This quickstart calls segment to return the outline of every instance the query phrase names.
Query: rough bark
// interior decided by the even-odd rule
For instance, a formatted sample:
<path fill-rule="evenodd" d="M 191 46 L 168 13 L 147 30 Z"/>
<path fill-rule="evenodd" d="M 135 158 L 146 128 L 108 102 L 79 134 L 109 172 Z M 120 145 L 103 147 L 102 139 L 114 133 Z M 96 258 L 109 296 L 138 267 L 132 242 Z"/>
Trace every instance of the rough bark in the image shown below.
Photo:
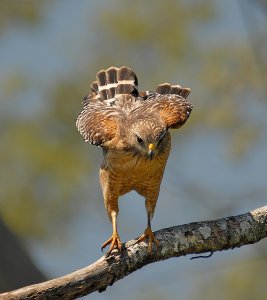
<path fill-rule="evenodd" d="M 0 299 L 74 299 L 96 291 L 104 291 L 108 286 L 148 264 L 173 257 L 183 256 L 189 254 L 196 254 L 226 250 L 257 242 L 267 236 L 267 206 L 265 206 L 244 214 L 211 221 L 196 222 L 184 225 L 167 228 L 155 232 L 155 236 L 161 242 L 159 247 L 154 246 L 151 253 L 147 253 L 147 245 L 144 241 L 136 245 L 134 240 L 127 242 L 121 253 L 114 251 L 111 256 L 107 258 L 103 256 L 97 261 L 87 267 L 74 272 L 65 276 L 38 284 L 33 285 L 0 295 Z"/>

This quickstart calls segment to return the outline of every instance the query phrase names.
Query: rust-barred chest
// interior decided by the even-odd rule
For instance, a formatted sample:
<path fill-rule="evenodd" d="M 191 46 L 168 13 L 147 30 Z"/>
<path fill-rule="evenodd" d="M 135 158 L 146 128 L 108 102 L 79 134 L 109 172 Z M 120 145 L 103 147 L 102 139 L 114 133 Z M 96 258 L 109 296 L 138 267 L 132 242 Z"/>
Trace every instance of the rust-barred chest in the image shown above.
<path fill-rule="evenodd" d="M 163 152 L 152 159 L 148 157 L 140 156 L 134 154 L 130 152 L 119 151 L 110 149 L 104 152 L 104 159 L 100 171 L 100 177 L 101 185 L 108 186 L 119 195 L 122 195 L 132 190 L 134 190 L 143 195 L 147 191 L 155 189 L 160 184 L 166 163 L 170 150 L 170 142 Z"/>

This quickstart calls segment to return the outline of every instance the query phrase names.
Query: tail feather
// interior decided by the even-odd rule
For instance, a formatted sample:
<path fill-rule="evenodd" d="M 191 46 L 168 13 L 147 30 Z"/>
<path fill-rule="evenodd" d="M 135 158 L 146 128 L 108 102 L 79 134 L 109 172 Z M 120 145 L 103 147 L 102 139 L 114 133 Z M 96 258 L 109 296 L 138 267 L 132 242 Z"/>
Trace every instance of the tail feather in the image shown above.
<path fill-rule="evenodd" d="M 169 83 L 165 83 L 158 85 L 156 88 L 156 93 L 161 94 L 170 94 L 171 86 Z"/>
<path fill-rule="evenodd" d="M 191 89 L 189 88 L 183 88 L 181 92 L 180 93 L 181 96 L 186 99 L 190 93 L 191 91 Z"/>
<path fill-rule="evenodd" d="M 83 99 L 83 105 L 86 106 L 90 101 L 95 100 L 99 98 L 98 91 L 98 86 L 97 81 L 91 83 L 91 92 L 86 95 L 85 96 Z"/>
<path fill-rule="evenodd" d="M 98 85 L 97 81 L 95 81 L 91 83 L 91 90 L 92 92 L 97 94 L 98 92 Z"/>
<path fill-rule="evenodd" d="M 133 71 L 133 70 L 125 66 L 118 68 L 113 66 L 106 70 L 102 70 L 97 73 L 96 77 L 96 81 L 92 82 L 91 87 L 91 94 L 88 94 L 85 98 L 86 103 L 91 99 L 98 99 L 101 101 L 108 100 L 109 104 L 116 100 L 114 98 L 119 95 L 125 95 L 130 94 L 137 97 L 138 96 L 142 97 L 143 99 L 148 98 L 150 94 L 154 94 L 155 93 L 145 92 L 145 96 L 137 91 L 138 81 L 136 74 Z M 179 95 L 184 98 L 187 98 L 191 90 L 188 88 L 183 88 L 179 85 L 171 85 L 168 83 L 164 83 L 157 86 L 156 91 L 157 94 L 174 94 Z"/>
<path fill-rule="evenodd" d="M 98 88 L 98 93 L 102 100 L 107 100 L 108 98 L 107 88 L 106 87 L 107 83 L 106 78 L 106 74 L 105 70 L 102 70 L 98 72 L 96 76 L 97 80 Z"/>
<path fill-rule="evenodd" d="M 138 83 L 137 77 L 135 73 L 131 69 L 124 66 L 119 69 L 117 74 L 118 84 L 116 88 L 115 94 L 117 95 L 122 94 L 131 94 L 138 95 L 137 87 Z"/>
<path fill-rule="evenodd" d="M 114 98 L 115 94 L 115 90 L 117 85 L 117 74 L 118 68 L 114 67 L 110 67 L 110 68 L 106 70 L 106 79 L 107 85 L 106 85 L 108 96 L 109 99 Z"/>
<path fill-rule="evenodd" d="M 192 91 L 188 88 L 181 88 L 181 86 L 179 85 L 171 85 L 168 83 L 164 83 L 159 85 L 158 85 L 156 89 L 156 93 L 161 94 L 174 94 L 179 95 L 184 98 L 186 99 L 190 93 Z"/>
<path fill-rule="evenodd" d="M 182 90 L 181 86 L 179 85 L 175 85 L 171 86 L 170 94 L 171 92 L 171 94 L 175 94 L 180 95 L 180 94 Z"/>
<path fill-rule="evenodd" d="M 108 100 L 113 99 L 116 95 L 125 94 L 131 94 L 138 97 L 138 92 L 137 87 L 138 81 L 136 76 L 134 72 L 130 68 L 124 67 L 119 68 L 111 67 L 106 70 L 102 70 L 97 73 L 96 78 L 97 80 L 91 84 L 92 94 L 97 94 L 101 100 Z"/>

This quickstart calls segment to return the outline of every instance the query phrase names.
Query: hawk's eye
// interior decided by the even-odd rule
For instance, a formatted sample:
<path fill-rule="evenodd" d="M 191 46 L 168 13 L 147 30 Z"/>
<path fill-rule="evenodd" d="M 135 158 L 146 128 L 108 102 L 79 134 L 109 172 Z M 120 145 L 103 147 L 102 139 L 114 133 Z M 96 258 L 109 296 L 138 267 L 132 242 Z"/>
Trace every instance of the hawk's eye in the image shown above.
<path fill-rule="evenodd" d="M 143 144 L 144 143 L 143 139 L 138 136 L 137 135 L 137 140 L 139 144 Z"/>

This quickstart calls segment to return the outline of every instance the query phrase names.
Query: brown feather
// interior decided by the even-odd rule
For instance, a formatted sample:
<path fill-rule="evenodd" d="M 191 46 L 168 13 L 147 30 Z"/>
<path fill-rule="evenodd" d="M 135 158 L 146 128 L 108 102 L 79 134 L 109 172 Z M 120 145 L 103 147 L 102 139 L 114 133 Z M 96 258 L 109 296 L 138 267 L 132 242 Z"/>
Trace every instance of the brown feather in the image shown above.
<path fill-rule="evenodd" d="M 138 82 L 136 75 L 133 71 L 132 69 L 125 67 L 121 67 L 118 71 L 117 75 L 118 83 L 115 93 L 116 95 L 125 94 L 133 94 L 137 96 L 138 94 L 137 88 Z"/>
<path fill-rule="evenodd" d="M 103 147 L 107 146 L 110 141 L 115 137 L 117 130 L 118 122 L 117 124 L 116 118 L 106 115 L 105 111 L 99 110 L 99 111 L 93 108 L 90 103 L 89 103 L 77 118 L 76 125 L 79 131 L 83 137 L 86 142 L 89 142 L 94 145 Z"/>
<path fill-rule="evenodd" d="M 156 87 L 156 93 L 161 94 L 169 94 L 171 89 L 171 85 L 168 83 L 164 83 L 159 85 Z"/>
<path fill-rule="evenodd" d="M 190 93 L 191 91 L 191 89 L 189 88 L 183 88 L 180 94 L 182 97 L 186 99 Z"/>
<path fill-rule="evenodd" d="M 114 67 L 110 67 L 110 68 L 106 70 L 106 79 L 107 85 L 111 85 L 107 87 L 108 98 L 110 99 L 114 98 L 115 94 L 115 89 L 116 89 L 115 85 L 117 82 L 117 76 L 118 68 Z"/>
<path fill-rule="evenodd" d="M 179 85 L 172 85 L 170 90 L 170 94 L 174 94 L 179 95 L 182 90 L 181 86 Z"/>

